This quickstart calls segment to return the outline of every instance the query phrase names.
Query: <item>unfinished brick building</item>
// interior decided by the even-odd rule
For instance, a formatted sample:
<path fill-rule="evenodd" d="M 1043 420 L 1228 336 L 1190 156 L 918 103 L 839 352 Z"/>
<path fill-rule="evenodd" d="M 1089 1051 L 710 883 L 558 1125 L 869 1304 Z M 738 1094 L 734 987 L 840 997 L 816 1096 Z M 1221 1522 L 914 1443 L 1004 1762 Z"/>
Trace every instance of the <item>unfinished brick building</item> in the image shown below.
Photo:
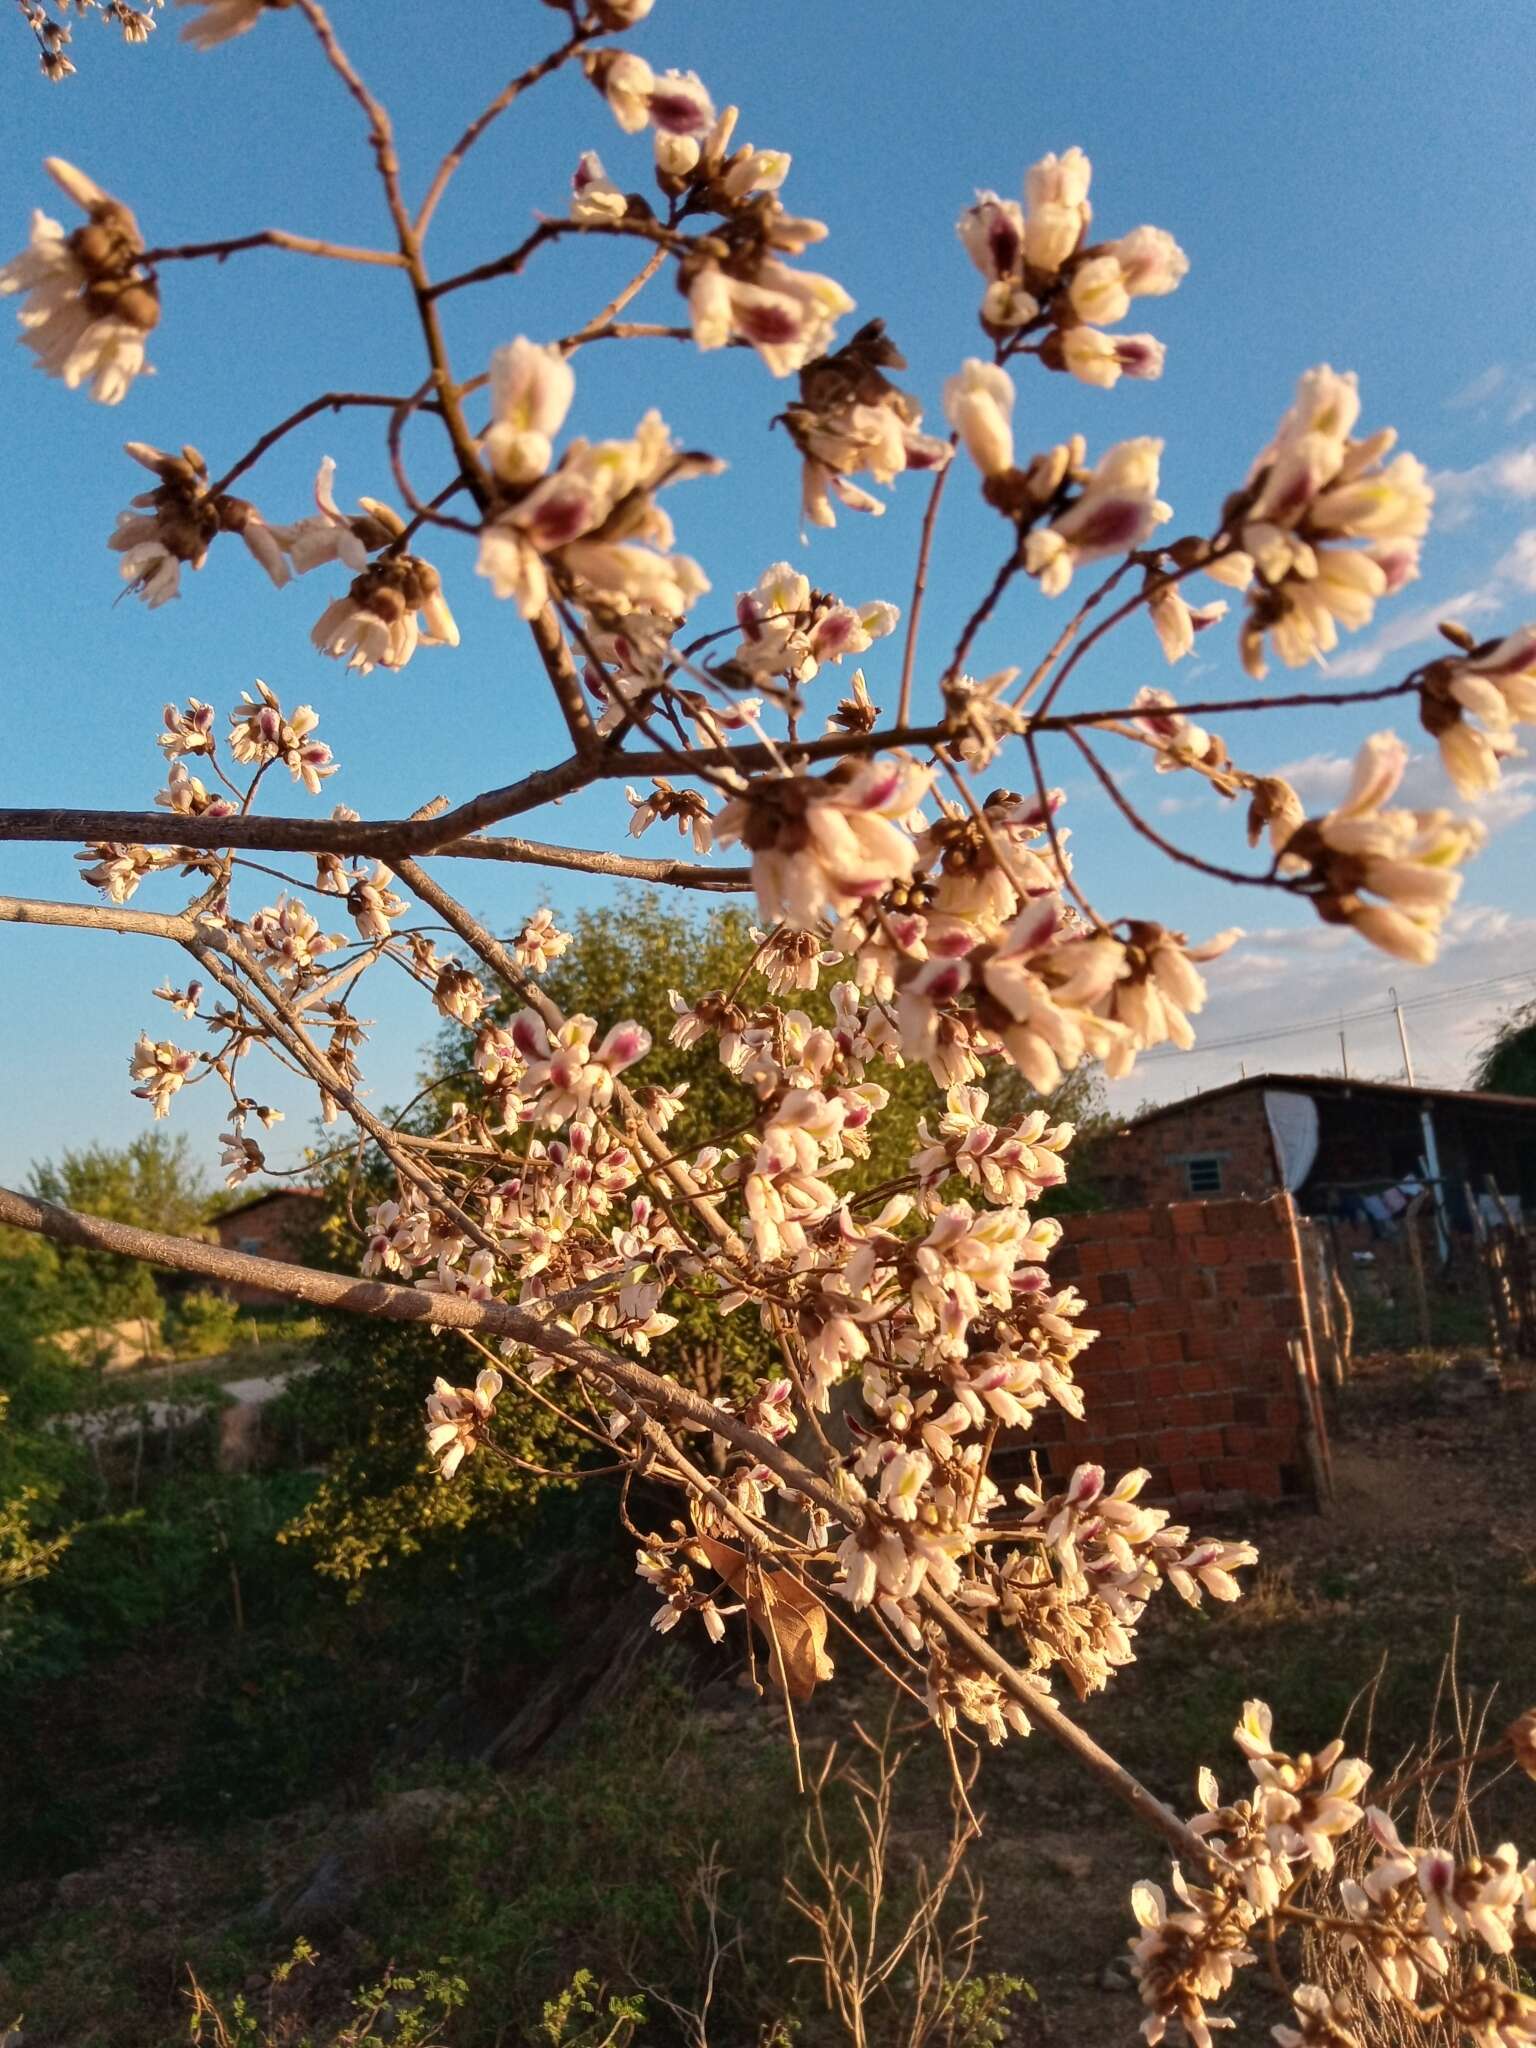
<path fill-rule="evenodd" d="M 1327 1448 L 1316 1377 L 1297 1217 L 1288 1196 L 1257 1200 L 1190 1201 L 1065 1218 L 1066 1239 L 1052 1258 L 1052 1278 L 1076 1284 L 1090 1305 L 1086 1321 L 1102 1335 L 1075 1366 L 1087 1407 L 1081 1423 L 1054 1409 L 1042 1412 L 1015 1455 L 1022 1461 L 1032 1449 L 1050 1473 L 1063 1478 L 1081 1461 L 1103 1463 L 1112 1475 L 1139 1465 L 1151 1469 L 1147 1497 L 1192 1508 L 1246 1500 L 1311 1502 L 1327 1485 Z"/>

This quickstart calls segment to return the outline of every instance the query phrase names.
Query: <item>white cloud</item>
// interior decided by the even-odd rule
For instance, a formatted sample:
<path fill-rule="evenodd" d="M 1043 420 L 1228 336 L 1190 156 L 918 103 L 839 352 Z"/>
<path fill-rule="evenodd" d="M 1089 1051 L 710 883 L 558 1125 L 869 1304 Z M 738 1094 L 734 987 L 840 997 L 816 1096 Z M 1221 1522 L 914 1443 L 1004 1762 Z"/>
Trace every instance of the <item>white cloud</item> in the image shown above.
<path fill-rule="evenodd" d="M 1526 769 L 1506 770 L 1497 788 L 1469 806 L 1459 799 L 1433 750 L 1411 754 L 1396 801 L 1414 809 L 1470 808 L 1493 836 L 1536 811 L 1536 771 Z M 1309 812 L 1315 813 L 1334 805 L 1346 790 L 1353 762 L 1349 755 L 1316 753 L 1283 765 L 1275 772 L 1297 790 Z"/>
<path fill-rule="evenodd" d="M 1281 766 L 1275 773 L 1294 787 L 1310 811 L 1331 805 L 1343 792 L 1348 782 L 1353 759 L 1345 755 L 1315 753 Z"/>
<path fill-rule="evenodd" d="M 1497 609 L 1501 599 L 1496 577 L 1486 586 L 1455 594 L 1434 604 L 1427 604 L 1400 614 L 1367 641 L 1328 661 L 1327 674 L 1332 679 L 1358 679 L 1373 676 L 1389 657 L 1436 638 L 1440 621 L 1447 619 L 1467 620 Z"/>
<path fill-rule="evenodd" d="M 1487 405 L 1507 383 L 1510 374 L 1506 365 L 1493 364 L 1445 401 L 1446 409 L 1457 410 L 1475 409 Z"/>
<path fill-rule="evenodd" d="M 1448 410 L 1471 412 L 1483 418 L 1498 413 L 1509 426 L 1516 424 L 1536 410 L 1536 374 L 1529 368 L 1515 368 L 1502 364 L 1493 364 L 1444 401 Z"/>
<path fill-rule="evenodd" d="M 1481 463 L 1464 470 L 1447 470 L 1434 473 L 1430 479 L 1436 492 L 1436 524 L 1443 531 L 1466 523 L 1473 517 L 1480 501 L 1503 498 L 1521 501 L 1536 499 L 1536 442 L 1499 451 Z"/>
<path fill-rule="evenodd" d="M 1494 577 L 1527 592 L 1536 592 L 1536 526 L 1521 531 L 1511 546 L 1495 565 Z"/>
<path fill-rule="evenodd" d="M 1536 918 L 1491 905 L 1469 905 L 1449 918 L 1437 962 L 1419 971 L 1376 952 L 1343 928 L 1315 924 L 1257 930 L 1206 971 L 1211 998 L 1196 1024 L 1199 1037 L 1192 1053 L 1148 1057 L 1109 1092 L 1113 1107 L 1125 1113 L 1145 1101 L 1171 1100 L 1238 1079 L 1241 1073 L 1338 1073 L 1341 1012 L 1350 1069 L 1354 1074 L 1388 1079 L 1400 1076 L 1401 1056 L 1389 990 L 1402 1000 L 1417 1079 L 1431 1086 L 1465 1086 L 1477 1051 L 1500 1016 L 1536 995 Z"/>

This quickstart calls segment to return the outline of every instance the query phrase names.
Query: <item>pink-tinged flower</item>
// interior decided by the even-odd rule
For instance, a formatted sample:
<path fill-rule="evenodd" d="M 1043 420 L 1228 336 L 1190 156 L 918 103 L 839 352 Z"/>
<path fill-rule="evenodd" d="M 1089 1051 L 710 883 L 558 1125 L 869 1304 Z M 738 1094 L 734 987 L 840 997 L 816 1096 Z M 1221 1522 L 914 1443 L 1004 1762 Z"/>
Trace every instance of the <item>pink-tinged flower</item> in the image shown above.
<path fill-rule="evenodd" d="M 696 73 L 670 70 L 655 77 L 647 97 L 647 111 L 651 123 L 664 135 L 695 138 L 705 135 L 715 121 L 715 111 L 709 93 Z"/>
<path fill-rule="evenodd" d="M 541 974 L 568 951 L 573 942 L 573 934 L 557 928 L 552 910 L 544 906 L 525 922 L 513 943 L 514 958 L 519 966 L 535 974 Z"/>
<path fill-rule="evenodd" d="M 87 225 L 70 234 L 42 211 L 34 211 L 29 248 L 0 268 L 0 296 L 23 294 L 18 316 L 22 343 L 34 354 L 37 367 L 74 390 L 87 383 L 97 402 L 116 405 L 145 367 L 145 340 L 160 318 L 157 287 L 138 267 L 144 244 L 133 213 L 64 159 L 48 158 L 43 168 L 88 217 Z"/>
<path fill-rule="evenodd" d="M 962 214 L 957 224 L 957 231 L 969 257 L 989 283 L 1008 279 L 1018 272 L 1022 264 L 1024 247 L 1024 215 L 1017 202 L 1001 199 L 994 191 L 978 191 L 976 203 Z"/>
<path fill-rule="evenodd" d="M 1002 367 L 975 358 L 967 359 L 960 372 L 946 380 L 943 390 L 944 412 L 983 477 L 992 477 L 1008 471 L 1013 465 L 1014 446 L 1011 417 L 1016 393 L 1011 378 Z"/>
<path fill-rule="evenodd" d="M 452 1478 L 464 1460 L 476 1448 L 503 1385 L 502 1375 L 492 1367 L 480 1370 L 473 1387 L 455 1387 L 441 1377 L 435 1380 L 433 1393 L 426 1399 L 426 1440 L 428 1455 L 437 1459 L 439 1476 L 445 1481 Z M 489 1259 L 489 1253 L 476 1256 Z M 441 1286 L 433 1291 L 448 1291 Z"/>
<path fill-rule="evenodd" d="M 1150 226 L 1141 226 L 1108 245 L 1108 251 L 1117 261 L 1126 288 L 1132 296 L 1163 296 L 1176 290 L 1189 271 L 1189 260 L 1172 235 L 1165 230 Z"/>
<path fill-rule="evenodd" d="M 608 176 L 596 151 L 586 151 L 581 156 L 572 179 L 571 218 L 586 224 L 615 221 L 624 218 L 628 204 L 626 196 Z"/>
<path fill-rule="evenodd" d="M 533 1009 L 523 1009 L 513 1021 L 511 1034 L 514 1046 L 527 1063 L 527 1071 L 518 1085 L 525 1102 L 523 1120 L 554 1128 L 575 1118 L 588 1118 L 605 1110 L 611 1101 L 617 1076 L 651 1050 L 650 1034 L 631 1020 L 612 1026 L 594 1052 L 592 1043 L 598 1028 L 596 1020 L 584 1015 L 573 1016 L 552 1033 Z"/>
<path fill-rule="evenodd" d="M 837 917 L 912 876 L 915 860 L 914 842 L 901 822 L 909 817 L 931 784 L 932 771 L 896 761 L 863 761 L 824 777 L 762 778 L 725 805 L 715 821 L 715 837 L 722 846 L 740 840 L 750 852 L 760 913 L 766 925 L 783 920 L 802 928 L 812 926 L 825 908 Z"/>
<path fill-rule="evenodd" d="M 1150 616 L 1166 659 L 1171 663 L 1181 660 L 1192 650 L 1196 635 L 1226 616 L 1228 607 L 1225 601 L 1216 601 L 1199 606 L 1192 606 L 1177 585 L 1166 584 L 1156 591 L 1149 603 Z"/>
<path fill-rule="evenodd" d="M 513 484 L 529 484 L 547 472 L 553 455 L 553 437 L 564 422 L 574 396 L 575 374 L 561 350 L 519 338 L 492 353 L 490 376 L 493 419 L 481 445 L 498 479 Z"/>
<path fill-rule="evenodd" d="M 343 942 L 338 936 L 325 934 L 305 905 L 283 893 L 274 905 L 260 910 L 242 927 L 242 936 L 280 980 L 286 983 L 300 981 L 313 969 L 321 956 L 338 948 Z"/>
<path fill-rule="evenodd" d="M 259 678 L 255 685 L 257 696 L 241 692 L 241 704 L 231 715 L 230 743 L 234 759 L 243 765 L 264 766 L 275 761 L 287 767 L 293 780 L 302 783 L 311 795 L 319 795 L 321 781 L 338 771 L 328 746 L 314 737 L 320 719 L 311 706 L 299 705 L 290 716 L 285 716 L 275 695 Z"/>
<path fill-rule="evenodd" d="M 1113 388 L 1124 374 L 1139 380 L 1155 380 L 1163 374 L 1166 352 L 1164 344 L 1150 334 L 1111 336 L 1091 327 L 1073 327 L 1061 333 L 1058 343 L 1062 366 L 1080 381 L 1099 388 Z"/>
<path fill-rule="evenodd" d="M 1273 441 L 1253 465 L 1235 535 L 1257 574 L 1240 643 L 1245 669 L 1258 680 L 1264 676 L 1266 638 L 1287 666 L 1299 666 L 1327 654 L 1337 644 L 1338 627 L 1357 631 L 1371 620 L 1377 600 L 1402 587 L 1416 575 L 1420 542 L 1428 526 L 1433 495 L 1421 463 L 1407 454 L 1385 463 L 1397 437 L 1390 428 L 1360 440 L 1350 438 L 1360 407 L 1357 379 L 1322 366 L 1306 373 Z"/>
<path fill-rule="evenodd" d="M 171 1099 L 187 1081 L 196 1064 L 196 1056 L 168 1042 L 155 1042 L 142 1032 L 129 1059 L 130 1073 L 135 1085 L 131 1091 L 135 1096 L 152 1103 L 155 1120 L 168 1116 Z"/>
<path fill-rule="evenodd" d="M 1422 965 L 1436 957 L 1439 930 L 1461 887 L 1460 865 L 1483 845 L 1487 833 L 1476 820 L 1458 820 L 1446 812 L 1383 809 L 1399 784 L 1406 761 L 1406 748 L 1396 734 L 1373 734 L 1361 748 L 1344 801 L 1323 818 L 1306 822 L 1285 842 L 1285 855 L 1312 870 L 1305 888 L 1324 921 L 1350 924 L 1374 945 Z"/>
<path fill-rule="evenodd" d="M 737 338 L 751 345 L 774 376 L 787 376 L 830 350 L 837 320 L 853 309 L 855 302 L 834 279 L 766 258 L 756 266 L 752 279 L 737 278 L 708 263 L 695 272 L 687 294 L 695 344 L 703 351 L 718 349 Z"/>
<path fill-rule="evenodd" d="M 1141 437 L 1111 447 L 1092 471 L 1076 500 L 1046 528 L 1034 531 L 1025 538 L 1025 566 L 1037 578 L 1045 595 L 1056 595 L 1065 590 L 1078 563 L 1133 548 L 1173 514 L 1170 507 L 1156 497 L 1162 440 Z"/>

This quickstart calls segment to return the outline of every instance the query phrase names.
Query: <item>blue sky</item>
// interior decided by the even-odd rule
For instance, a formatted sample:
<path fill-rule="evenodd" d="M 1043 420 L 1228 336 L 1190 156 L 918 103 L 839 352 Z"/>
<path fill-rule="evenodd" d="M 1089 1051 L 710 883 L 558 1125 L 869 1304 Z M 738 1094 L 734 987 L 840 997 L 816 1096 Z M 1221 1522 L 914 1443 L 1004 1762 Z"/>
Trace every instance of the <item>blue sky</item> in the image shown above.
<path fill-rule="evenodd" d="M 1170 348 L 1163 381 L 1102 393 L 1047 374 L 1021 378 L 1017 433 L 1025 451 L 1080 428 L 1095 448 L 1136 433 L 1160 433 L 1175 532 L 1204 528 L 1268 437 L 1300 371 L 1319 360 L 1360 372 L 1367 426 L 1391 423 L 1440 478 L 1443 503 L 1420 580 L 1334 661 L 1334 677 L 1391 681 L 1447 610 L 1490 632 L 1536 614 L 1536 354 L 1527 315 L 1536 171 L 1526 138 L 1536 59 L 1521 14 L 1505 6 L 1297 7 L 950 5 L 660 0 L 637 46 L 742 106 L 740 137 L 794 152 L 787 201 L 833 228 L 814 260 L 891 326 L 934 421 L 940 380 L 978 346 L 977 284 L 952 225 L 978 185 L 1014 194 L 1030 160 L 1077 142 L 1093 157 L 1096 229 L 1168 226 L 1192 258 L 1182 291 L 1136 309 Z M 217 470 L 303 400 L 327 388 L 408 390 L 422 373 L 398 277 L 261 252 L 166 270 L 156 369 L 114 413 L 40 378 L 19 348 L 0 349 L 0 403 L 6 423 L 3 802 L 146 807 L 159 779 L 154 737 L 162 703 L 195 693 L 226 709 L 260 675 L 287 701 L 313 702 L 343 770 L 326 792 L 371 816 L 397 814 L 440 792 L 456 800 L 555 754 L 561 739 L 515 619 L 491 600 L 456 541 L 437 551 L 464 645 L 420 655 L 402 675 L 349 676 L 311 651 L 307 628 L 340 583 L 323 570 L 277 594 L 228 540 L 164 611 L 119 602 L 105 535 L 142 476 L 118 451 L 124 438 L 200 445 Z M 59 212 L 39 159 L 68 156 L 135 207 L 151 242 L 197 240 L 273 226 L 381 246 L 387 226 L 357 117 L 292 13 L 206 56 L 178 44 L 170 11 L 147 49 L 80 25 L 80 76 L 54 89 L 12 67 L 0 153 L 0 244 L 20 247 L 32 203 Z M 1262 1069 L 1333 1069 L 1342 1010 L 1355 1071 L 1390 1073 L 1397 1057 L 1387 987 L 1406 998 L 1421 1078 L 1456 1083 L 1490 1015 L 1536 988 L 1536 922 L 1525 882 L 1536 776 L 1514 764 L 1440 965 L 1417 975 L 1311 926 L 1259 893 L 1244 901 L 1150 856 L 1062 758 L 1079 856 L 1096 902 L 1203 932 L 1239 920 L 1255 937 L 1214 975 L 1204 1053 L 1146 1062 L 1121 1097 L 1166 1096 Z M 654 402 L 684 440 L 727 458 L 730 474 L 674 493 L 680 544 L 704 561 L 723 622 L 735 591 L 786 555 L 845 597 L 906 600 L 924 490 L 911 481 L 879 523 L 852 515 L 801 549 L 794 452 L 766 423 L 786 395 L 752 357 L 661 344 L 582 352 L 571 431 L 622 434 Z M 0 927 L 0 1170 L 145 1125 L 124 1066 L 136 1030 L 178 1022 L 148 991 L 181 962 L 148 941 Z M 481 10 L 333 0 L 341 36 L 395 114 L 411 194 L 489 90 L 556 40 L 557 17 L 531 0 Z M 430 243 L 439 275 L 507 247 L 562 198 L 578 153 L 594 146 L 625 188 L 648 184 L 648 141 L 627 136 L 574 74 L 545 85 L 487 139 L 454 184 Z M 465 375 L 511 335 L 555 336 L 591 314 L 629 273 L 620 247 L 601 243 L 551 250 L 524 276 L 448 302 L 453 359 Z M 390 490 L 378 418 L 352 413 L 295 433 L 242 485 L 273 519 L 299 516 L 319 456 L 335 455 L 343 497 Z M 1002 530 L 963 471 L 949 493 L 935 558 L 919 675 L 930 680 L 1001 554 Z M 1372 717 L 1319 711 L 1223 726 L 1244 765 L 1294 770 L 1308 797 L 1326 799 Z M 1224 628 L 1174 675 L 1136 621 L 1078 673 L 1093 702 L 1121 702 L 1144 681 L 1199 695 L 1247 693 Z M 374 1099 L 403 1098 L 434 1022 L 403 987 L 372 993 Z M 1162 829 L 1221 860 L 1240 850 L 1239 818 L 1140 768 L 1126 784 Z M 594 900 L 576 877 L 455 869 L 478 911 L 505 926 L 539 904 Z M 1032 590 L 1010 597 L 977 650 L 976 671 L 1034 658 L 1059 618 Z M 526 831 L 593 845 L 619 844 L 613 789 L 524 822 Z M 67 847 L 11 848 L 0 890 L 80 898 Z M 211 1141 L 219 1108 L 186 1095 L 173 1124 Z M 895 686 L 894 640 L 865 662 L 877 702 Z M 424 483 L 442 471 L 427 421 L 409 450 Z M 280 1159 L 305 1139 L 307 1106 L 275 1085 L 291 1115 Z M 669 320 L 680 302 L 661 279 L 637 311 Z M 1420 801 L 1447 800 L 1433 762 L 1411 770 Z M 137 905 L 172 907 L 175 883 L 143 887 Z"/>

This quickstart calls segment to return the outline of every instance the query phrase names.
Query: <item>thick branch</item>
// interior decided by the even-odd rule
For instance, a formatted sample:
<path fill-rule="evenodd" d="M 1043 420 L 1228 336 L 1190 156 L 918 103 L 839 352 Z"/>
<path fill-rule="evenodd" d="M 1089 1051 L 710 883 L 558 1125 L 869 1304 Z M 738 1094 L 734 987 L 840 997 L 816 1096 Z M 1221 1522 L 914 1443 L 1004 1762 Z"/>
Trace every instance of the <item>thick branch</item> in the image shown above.
<path fill-rule="evenodd" d="M 202 819 L 178 817 L 169 839 L 166 813 L 36 811 L 0 813 L 0 841 L 195 845 L 202 848 L 297 853 L 335 852 L 391 861 L 416 851 L 421 857 L 487 860 L 548 867 L 722 893 L 742 892 L 750 887 L 750 869 L 740 866 L 707 867 L 690 861 L 653 859 L 554 844 L 512 836 L 454 838 L 445 844 L 432 844 L 432 829 L 442 819 L 366 821 L 309 820 L 297 817 Z M 149 930 L 149 926 L 102 921 L 102 928 Z M 88 922 L 92 919 L 36 916 L 32 922 Z"/>
<path fill-rule="evenodd" d="M 0 922 L 57 927 L 69 927 L 141 935 L 182 942 L 196 938 L 198 929 L 195 919 L 189 914 L 167 914 L 135 911 L 114 905 L 76 904 L 0 896 Z"/>

